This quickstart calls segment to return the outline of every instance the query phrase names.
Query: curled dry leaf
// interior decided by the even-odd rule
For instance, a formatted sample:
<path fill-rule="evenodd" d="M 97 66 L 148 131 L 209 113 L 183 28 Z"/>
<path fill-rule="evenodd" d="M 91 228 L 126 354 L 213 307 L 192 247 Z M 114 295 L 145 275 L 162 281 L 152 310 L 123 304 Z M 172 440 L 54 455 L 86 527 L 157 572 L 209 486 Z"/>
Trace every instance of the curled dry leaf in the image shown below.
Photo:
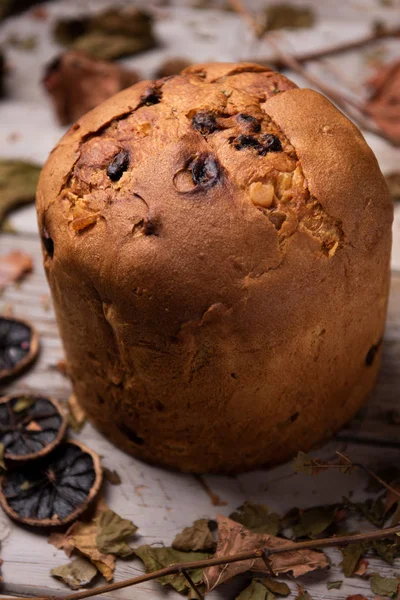
<path fill-rule="evenodd" d="M 55 39 L 60 43 L 73 49 L 83 51 L 94 57 L 104 60 L 113 60 L 121 57 L 138 53 L 154 47 L 156 43 L 153 34 L 153 20 L 151 15 L 145 11 L 130 7 L 124 9 L 112 8 L 93 15 L 69 19 L 62 19 L 57 22 L 54 31 Z"/>
<path fill-rule="evenodd" d="M 279 515 L 275 513 L 271 513 L 266 505 L 254 504 L 249 501 L 247 501 L 242 505 L 233 513 L 228 517 L 231 519 L 241 524 L 248 529 L 256 533 L 264 533 L 276 536 L 281 529 L 281 519 Z"/>
<path fill-rule="evenodd" d="M 61 579 L 72 589 L 75 590 L 89 584 L 97 574 L 97 568 L 90 562 L 81 556 L 71 562 L 52 569 L 50 573 L 54 577 Z"/>
<path fill-rule="evenodd" d="M 343 583 L 343 580 L 339 580 L 337 581 L 331 581 L 327 582 L 327 588 L 328 590 L 335 589 L 340 589 Z"/>
<path fill-rule="evenodd" d="M 176 550 L 171 547 L 156 547 L 148 545 L 144 545 L 135 549 L 135 554 L 141 559 L 145 566 L 146 572 L 149 573 L 170 565 L 180 563 L 184 563 L 207 559 L 210 555 L 198 552 L 183 552 Z M 165 576 L 156 579 L 163 585 L 169 585 L 179 592 L 186 592 L 191 589 L 185 577 L 182 573 L 177 573 Z M 195 585 L 201 584 L 203 577 L 203 570 L 199 568 L 187 570 Z"/>
<path fill-rule="evenodd" d="M 137 73 L 123 68 L 119 65 L 94 58 L 81 51 L 75 51 L 71 50 L 64 53 L 47 66 L 43 80 L 43 84 L 46 90 L 51 97 L 58 120 L 63 125 L 76 121 L 81 116 L 108 98 L 125 88 L 137 82 L 138 78 Z"/>
<path fill-rule="evenodd" d="M 346 597 L 346 600 L 367 600 L 369 599 L 360 594 L 355 594 L 357 595 L 351 595 Z"/>
<path fill-rule="evenodd" d="M 335 522 L 335 517 L 338 507 L 335 505 L 329 505 L 327 506 L 319 506 L 308 509 L 301 512 L 299 520 L 292 528 L 295 538 L 307 537 L 316 538 Z"/>
<path fill-rule="evenodd" d="M 0 160 L 0 226 L 4 222 L 4 218 L 8 212 L 17 206 L 34 201 L 38 179 L 41 168 L 35 164 L 29 162 L 18 160 Z"/>
<path fill-rule="evenodd" d="M 177 534 L 172 544 L 172 548 L 186 552 L 191 551 L 207 551 L 216 549 L 216 542 L 209 527 L 209 523 L 208 519 L 199 519 L 194 522 L 192 526 L 184 528 L 181 533 Z"/>
<path fill-rule="evenodd" d="M 265 534 L 259 534 L 253 533 L 238 523 L 226 517 L 219 515 L 217 520 L 218 524 L 218 543 L 215 558 L 239 553 L 281 547 L 291 543 L 291 541 Z M 269 564 L 275 574 L 292 572 L 293 576 L 297 577 L 313 570 L 326 568 L 329 564 L 324 553 L 311 550 L 298 550 L 269 556 Z M 261 558 L 258 558 L 229 564 L 209 567 L 204 571 L 204 578 L 208 591 L 237 575 L 249 571 L 270 574 L 268 567 Z"/>
<path fill-rule="evenodd" d="M 75 394 L 71 394 L 68 399 L 68 407 L 69 411 L 68 416 L 68 421 L 70 426 L 75 432 L 79 432 L 83 427 L 86 421 L 86 415 L 84 411 L 79 403 Z"/>
<path fill-rule="evenodd" d="M 18 282 L 27 274 L 32 272 L 33 268 L 33 264 L 32 257 L 28 254 L 18 250 L 14 250 L 6 255 L 0 256 L 0 290 L 11 283 Z"/>
<path fill-rule="evenodd" d="M 364 108 L 369 115 L 373 118 L 381 129 L 395 140 L 400 141 L 400 61 L 398 60 L 390 64 L 381 66 L 377 72 L 367 83 L 371 91 L 371 95 Z"/>

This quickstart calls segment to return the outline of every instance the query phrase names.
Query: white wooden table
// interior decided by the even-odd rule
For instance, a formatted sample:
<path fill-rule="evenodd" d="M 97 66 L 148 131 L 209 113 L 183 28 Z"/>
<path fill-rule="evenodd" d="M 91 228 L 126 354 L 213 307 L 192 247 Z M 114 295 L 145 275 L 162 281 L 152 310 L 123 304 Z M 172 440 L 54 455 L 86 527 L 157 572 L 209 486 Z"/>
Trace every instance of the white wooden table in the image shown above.
<path fill-rule="evenodd" d="M 234 477 L 205 476 L 208 486 L 227 504 L 216 508 L 195 477 L 167 471 L 141 463 L 117 450 L 88 424 L 78 437 L 103 456 L 103 465 L 117 470 L 123 480 L 121 486 L 107 486 L 109 505 L 122 516 L 133 520 L 139 528 L 138 544 L 159 542 L 170 543 L 177 532 L 200 517 L 215 518 L 217 511 L 227 515 L 245 500 L 267 504 L 281 514 L 294 506 L 304 507 L 333 502 L 354 490 L 353 501 L 365 498 L 366 479 L 356 471 L 352 475 L 326 474 L 313 478 L 294 474 L 288 464 L 269 471 L 258 471 Z M 12 32 L 40 36 L 38 48 L 30 53 L 7 47 L 7 57 L 14 68 L 8 82 L 9 98 L 0 103 L 0 156 L 28 158 L 42 163 L 63 131 L 55 122 L 51 108 L 39 85 L 42 65 L 59 51 L 47 32 L 51 21 L 57 14 L 72 14 L 77 10 L 99 8 L 112 2 L 72 0 L 49 4 L 50 21 L 36 21 L 26 15 L 7 21 L 0 29 L 0 44 Z M 382 369 L 376 391 L 360 415 L 317 454 L 330 458 L 338 448 L 365 465 L 398 463 L 400 458 L 399 426 L 388 424 L 387 411 L 397 410 L 400 397 L 400 206 L 397 206 L 394 226 L 393 277 Z M 48 290 L 41 264 L 40 248 L 33 206 L 15 212 L 11 220 L 18 233 L 14 235 L 0 234 L 0 255 L 14 248 L 25 250 L 34 257 L 34 272 L 21 285 L 8 288 L 0 299 L 0 310 L 12 307 L 14 315 L 33 321 L 40 333 L 42 350 L 39 359 L 33 368 L 6 388 L 7 392 L 40 392 L 66 400 L 70 392 L 69 382 L 53 366 L 64 356 L 52 310 L 47 307 Z M 156 27 L 161 47 L 142 56 L 122 61 L 151 77 L 163 56 L 184 56 L 195 61 L 216 60 L 240 60 L 249 57 L 268 57 L 268 47 L 255 43 L 236 15 L 232 13 L 191 9 L 182 7 L 157 8 L 160 19 Z M 63 595 L 69 590 L 49 575 L 50 569 L 68 561 L 65 555 L 48 544 L 46 535 L 14 525 L 0 512 L 0 533 L 4 583 L 2 589 L 3 595 Z M 351 3 L 307 1 L 319 7 L 321 18 L 315 30 L 285 34 L 281 40 L 285 47 L 302 51 L 365 34 L 375 18 L 400 23 L 400 1 L 394 0 L 394 7 L 384 10 L 376 0 L 355 0 Z M 314 573 L 301 581 L 315 599 L 344 598 L 352 594 L 364 593 L 369 598 L 373 597 L 368 584 L 359 578 L 347 579 L 341 589 L 327 591 L 326 582 L 344 578 L 341 571 L 334 566 L 329 573 Z M 344 85 L 337 75 L 340 65 L 348 84 L 356 93 L 367 73 L 365 62 L 358 53 L 350 53 L 311 67 L 335 85 Z M 400 153 L 370 134 L 367 138 L 376 153 L 384 172 L 400 167 Z M 151 582 L 132 589 L 121 590 L 107 597 L 145 599 L 163 598 L 165 593 L 157 583 Z M 115 580 L 131 577 L 143 569 L 139 560 L 120 561 L 117 565 Z M 371 559 L 369 571 L 379 570 L 381 574 L 400 574 L 400 564 L 390 567 L 381 561 Z M 235 598 L 235 585 L 228 585 L 220 592 L 214 592 L 211 597 Z M 386 43 L 389 58 L 400 54 L 400 41 Z M 330 552 L 333 564 L 337 566 L 342 557 L 336 549 Z M 305 84 L 296 76 L 297 83 Z M 180 597 L 171 591 L 171 597 Z"/>

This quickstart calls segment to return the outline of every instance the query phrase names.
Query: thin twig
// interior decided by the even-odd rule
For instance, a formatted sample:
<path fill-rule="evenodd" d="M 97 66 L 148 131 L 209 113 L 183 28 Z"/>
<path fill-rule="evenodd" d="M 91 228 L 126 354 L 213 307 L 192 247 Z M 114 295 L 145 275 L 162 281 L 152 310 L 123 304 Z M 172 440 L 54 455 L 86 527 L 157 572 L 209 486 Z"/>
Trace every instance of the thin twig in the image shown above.
<path fill-rule="evenodd" d="M 204 596 L 193 581 L 186 569 L 181 569 L 181 572 L 183 576 L 184 576 L 195 593 L 200 600 L 204 600 Z"/>
<path fill-rule="evenodd" d="M 317 60 L 338 54 L 357 49 L 380 40 L 392 38 L 400 37 L 400 27 L 388 28 L 378 32 L 374 32 L 354 41 L 341 43 L 327 48 L 311 51 L 307 53 L 295 55 L 296 60 L 300 63 L 304 63 L 310 61 Z M 259 62 L 260 64 L 271 65 L 279 69 L 285 66 L 280 56 L 274 56 L 269 60 L 261 61 L 258 59 L 245 59 L 249 62 Z M 231 4 L 233 8 L 233 3 L 231 0 Z"/>
<path fill-rule="evenodd" d="M 265 552 L 261 549 L 255 551 L 226 556 L 176 564 L 161 569 L 119 582 L 109 584 L 92 589 L 82 591 L 64 596 L 61 600 L 79 600 L 114 591 L 159 578 L 179 573 L 182 569 L 187 570 L 202 568 L 261 558 Z M 308 540 L 301 542 L 288 542 L 286 545 L 268 549 L 268 556 L 309 549 L 319 549 L 331 547 L 337 547 L 359 542 L 366 542 L 384 539 L 400 533 L 400 525 L 395 527 L 386 528 L 375 531 L 352 535 L 348 535 L 314 540 Z"/>

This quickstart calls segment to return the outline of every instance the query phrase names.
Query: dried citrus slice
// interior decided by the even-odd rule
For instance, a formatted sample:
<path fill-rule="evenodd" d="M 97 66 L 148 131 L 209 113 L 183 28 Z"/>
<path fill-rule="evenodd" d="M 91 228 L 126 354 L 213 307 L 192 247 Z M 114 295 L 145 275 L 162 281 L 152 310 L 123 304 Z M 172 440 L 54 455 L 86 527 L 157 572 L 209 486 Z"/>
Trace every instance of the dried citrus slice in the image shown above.
<path fill-rule="evenodd" d="M 28 463 L 18 470 L 6 472 L 0 480 L 0 503 L 5 512 L 12 518 L 22 523 L 34 526 L 56 526 L 68 523 L 74 520 L 85 511 L 90 502 L 95 498 L 100 488 L 102 480 L 102 471 L 99 456 L 79 442 L 73 441 L 62 442 L 51 454 L 37 461 Z"/>
<path fill-rule="evenodd" d="M 30 323 L 18 319 L 1 316 L 0 319 L 0 380 L 16 374 L 34 360 L 37 355 L 39 346 L 37 333 Z"/>
<path fill-rule="evenodd" d="M 67 425 L 67 420 L 63 413 L 59 404 L 55 399 L 38 396 L 24 395 L 20 396 L 7 397 L 0 399 L 0 442 L 4 447 L 4 458 L 13 461 L 26 461 L 41 457 L 49 453 L 63 439 Z"/>

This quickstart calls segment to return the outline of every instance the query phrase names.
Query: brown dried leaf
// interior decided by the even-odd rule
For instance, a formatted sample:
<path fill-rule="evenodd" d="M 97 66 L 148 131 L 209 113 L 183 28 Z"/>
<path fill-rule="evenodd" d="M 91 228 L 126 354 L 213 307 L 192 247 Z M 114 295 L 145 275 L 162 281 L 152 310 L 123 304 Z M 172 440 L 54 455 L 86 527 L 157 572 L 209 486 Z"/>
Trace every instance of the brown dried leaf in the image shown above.
<path fill-rule="evenodd" d="M 108 98 L 125 88 L 137 82 L 139 78 L 136 72 L 127 70 L 119 65 L 97 59 L 81 51 L 71 50 L 64 53 L 54 61 L 47 66 L 43 80 L 43 85 L 51 97 L 57 117 L 61 124 L 65 125 L 75 121 L 84 114 Z"/>
<path fill-rule="evenodd" d="M 82 429 L 86 421 L 86 415 L 84 411 L 78 401 L 76 396 L 72 393 L 67 400 L 69 410 L 68 419 L 69 424 L 73 431 L 78 432 Z"/>
<path fill-rule="evenodd" d="M 357 595 L 351 595 L 346 597 L 346 600 L 369 600 L 366 597 L 360 594 L 355 594 Z"/>
<path fill-rule="evenodd" d="M 215 558 L 234 554 L 284 546 L 292 543 L 288 540 L 265 534 L 254 534 L 240 524 L 226 517 L 219 515 L 217 520 L 218 524 L 218 544 Z M 327 558 L 323 553 L 310 550 L 297 550 L 269 556 L 269 562 L 272 569 L 275 574 L 292 572 L 295 577 L 302 575 L 313 570 L 326 568 L 328 564 Z M 237 575 L 249 571 L 254 571 L 260 573 L 271 574 L 265 563 L 261 558 L 257 558 L 240 562 L 208 567 L 204 572 L 204 579 L 208 591 Z"/>
<path fill-rule="evenodd" d="M 0 225 L 2 224 L 7 213 L 15 207 L 24 204 L 29 203 L 34 201 L 38 179 L 41 168 L 33 163 L 19 160 L 0 160 Z M 1 69 L 1 58 L 0 60 L 0 71 Z"/>
<path fill-rule="evenodd" d="M 394 139 L 400 142 L 400 59 L 387 65 L 380 66 L 376 73 L 367 83 L 371 91 L 370 99 L 365 104 L 365 109 L 383 131 Z"/>
<path fill-rule="evenodd" d="M 184 528 L 183 531 L 177 534 L 172 544 L 172 548 L 182 551 L 202 551 L 215 550 L 216 546 L 216 543 L 210 530 L 208 519 L 199 519 L 194 522 L 192 526 Z"/>
<path fill-rule="evenodd" d="M 365 559 L 360 559 L 358 562 L 356 569 L 354 571 L 354 575 L 361 576 L 365 575 L 365 574 L 367 571 L 369 565 L 369 561 Z"/>
<path fill-rule="evenodd" d="M 119 485 L 122 483 L 121 478 L 117 472 L 116 470 L 111 470 L 106 467 L 103 466 L 103 471 L 104 479 L 106 480 L 113 485 Z"/>
<path fill-rule="evenodd" d="M 309 28 L 313 26 L 315 22 L 315 15 L 314 11 L 311 7 L 303 6 L 301 7 L 287 3 L 287 4 L 268 5 L 265 11 L 265 20 L 262 29 L 263 34 L 268 31 L 286 28 Z"/>
<path fill-rule="evenodd" d="M 6 255 L 0 256 L 0 289 L 1 289 L 8 285 L 19 281 L 27 274 L 32 272 L 33 268 L 33 264 L 32 257 L 26 253 L 15 249 Z"/>
<path fill-rule="evenodd" d="M 70 563 L 54 568 L 50 572 L 52 576 L 62 579 L 70 588 L 75 590 L 89 584 L 96 575 L 97 571 L 96 567 L 90 562 L 82 557 L 78 557 Z"/>
<path fill-rule="evenodd" d="M 395 171 L 386 175 L 385 178 L 389 188 L 390 193 L 392 197 L 393 201 L 400 201 L 400 171 Z M 388 415 L 388 422 L 391 424 L 398 425 L 400 420 L 399 413 L 395 410 L 390 412 Z"/>

